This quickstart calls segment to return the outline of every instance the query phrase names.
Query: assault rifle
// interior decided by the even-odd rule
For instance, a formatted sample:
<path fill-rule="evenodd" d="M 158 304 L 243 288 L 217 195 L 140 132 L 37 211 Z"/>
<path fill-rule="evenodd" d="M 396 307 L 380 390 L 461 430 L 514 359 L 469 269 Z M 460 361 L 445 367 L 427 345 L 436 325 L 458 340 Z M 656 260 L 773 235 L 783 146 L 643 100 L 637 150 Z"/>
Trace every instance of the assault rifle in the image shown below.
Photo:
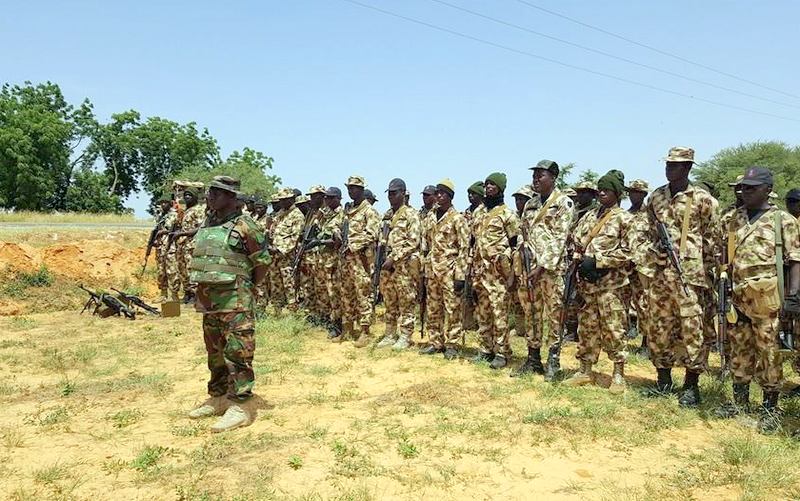
<path fill-rule="evenodd" d="M 573 301 L 577 290 L 577 270 L 581 261 L 573 259 L 568 267 L 565 277 L 564 287 L 561 305 L 559 329 L 558 335 L 556 341 L 548 348 L 548 356 L 546 369 L 544 377 L 546 381 L 551 381 L 555 379 L 557 373 L 560 369 L 560 354 L 564 339 L 566 328 L 566 321 L 568 305 Z"/>
<path fill-rule="evenodd" d="M 728 323 L 727 316 L 731 307 L 730 299 L 731 287 L 730 281 L 728 275 L 728 264 L 725 250 L 723 248 L 722 264 L 721 262 L 717 288 L 718 297 L 717 320 L 718 320 L 717 339 L 718 350 L 721 361 L 721 368 L 719 376 L 720 381 L 724 381 L 730 373 L 730 357 L 725 348 L 727 340 L 727 329 Z"/>
<path fill-rule="evenodd" d="M 78 287 L 90 295 L 82 310 L 81 314 L 91 306 L 93 306 L 92 314 L 105 318 L 112 315 L 123 316 L 131 320 L 135 320 L 135 312 L 115 297 L 107 294 L 94 292 L 85 288 L 82 284 Z"/>
<path fill-rule="evenodd" d="M 655 212 L 654 206 L 650 204 L 649 209 L 656 227 L 660 248 L 666 253 L 671 264 L 676 271 L 680 280 L 684 292 L 688 297 L 689 293 L 684 277 L 679 255 L 676 250 L 666 224 L 659 220 Z"/>
<path fill-rule="evenodd" d="M 384 220 L 382 224 L 380 237 L 379 238 L 375 255 L 374 266 L 371 283 L 372 310 L 374 311 L 378 301 L 379 288 L 380 282 L 380 274 L 387 255 L 387 240 L 390 230 L 389 221 Z"/>
<path fill-rule="evenodd" d="M 142 277 L 143 276 L 147 266 L 148 260 L 156 241 L 158 234 L 162 227 L 163 223 L 162 221 L 159 221 L 153 229 L 152 229 L 148 239 L 148 243 L 147 245 L 146 252 L 142 269 L 138 276 Z"/>
<path fill-rule="evenodd" d="M 470 241 L 468 250 L 467 267 L 465 274 L 465 281 L 462 299 L 462 330 L 462 352 L 465 348 L 465 337 L 469 307 L 472 300 L 473 291 L 472 284 L 474 237 L 470 237 Z"/>
<path fill-rule="evenodd" d="M 318 227 L 315 222 L 314 224 L 307 224 L 305 229 L 296 247 L 295 254 L 292 266 L 292 274 L 295 278 L 295 283 L 297 283 L 297 275 L 299 271 L 299 266 L 306 251 L 313 247 L 310 245 L 319 231 Z"/>
<path fill-rule="evenodd" d="M 421 333 L 421 337 L 425 337 L 425 324 L 427 312 L 427 280 L 423 274 L 420 284 L 420 290 L 419 294 L 420 298 L 420 313 Z"/>
<path fill-rule="evenodd" d="M 339 250 L 340 260 L 344 260 L 347 250 L 349 243 L 349 224 L 350 224 L 347 213 L 349 210 L 351 205 L 348 201 L 345 205 L 343 212 L 343 219 L 341 228 L 340 241 L 340 245 Z"/>
<path fill-rule="evenodd" d="M 522 233 L 523 239 L 520 247 L 524 273 L 526 277 L 526 284 L 528 300 L 531 305 L 531 325 L 534 325 L 533 311 L 534 295 L 533 259 L 531 252 L 527 245 L 528 241 L 528 232 L 523 225 Z"/>
<path fill-rule="evenodd" d="M 160 316 L 160 311 L 156 308 L 147 304 L 138 296 L 132 294 L 128 294 L 119 290 L 115 288 L 111 288 L 111 290 L 117 293 L 120 299 L 130 305 L 133 305 L 153 315 Z"/>

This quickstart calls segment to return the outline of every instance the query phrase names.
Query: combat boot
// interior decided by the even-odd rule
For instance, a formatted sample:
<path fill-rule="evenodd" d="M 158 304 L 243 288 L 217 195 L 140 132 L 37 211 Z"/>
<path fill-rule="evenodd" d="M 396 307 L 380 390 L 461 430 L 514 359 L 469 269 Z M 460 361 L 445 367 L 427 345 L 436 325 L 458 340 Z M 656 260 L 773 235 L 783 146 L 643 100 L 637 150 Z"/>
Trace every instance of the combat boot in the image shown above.
<path fill-rule="evenodd" d="M 581 360 L 579 371 L 574 374 L 565 380 L 563 384 L 569 387 L 575 387 L 587 385 L 592 383 L 592 362 Z"/>
<path fill-rule="evenodd" d="M 687 408 L 696 408 L 701 402 L 699 387 L 698 383 L 699 379 L 699 373 L 687 370 L 686 373 L 681 395 L 678 400 L 679 406 Z"/>
<path fill-rule="evenodd" d="M 626 385 L 624 377 L 624 362 L 618 362 L 614 364 L 611 384 L 609 388 L 610 393 L 615 394 L 620 394 L 624 393 L 626 389 Z"/>
<path fill-rule="evenodd" d="M 217 433 L 232 430 L 245 425 L 248 424 L 249 417 L 246 411 L 238 405 L 234 405 L 229 406 L 222 417 L 209 429 L 213 433 Z"/>
<path fill-rule="evenodd" d="M 528 346 L 528 355 L 524 363 L 515 370 L 511 372 L 510 377 L 518 377 L 535 373 L 535 365 L 537 358 L 539 367 L 543 369 L 541 366 L 541 355 L 539 350 Z"/>
<path fill-rule="evenodd" d="M 481 351 L 479 351 L 479 353 L 473 358 L 470 360 L 474 363 L 491 362 L 493 359 L 495 355 L 493 353 L 489 353 Z"/>
<path fill-rule="evenodd" d="M 642 392 L 642 396 L 654 398 L 657 397 L 663 397 L 668 395 L 673 391 L 672 368 L 657 368 L 657 381 L 655 386 L 648 388 Z"/>
<path fill-rule="evenodd" d="M 337 337 L 341 337 L 342 333 L 342 327 L 341 320 L 337 320 L 328 324 L 328 338 L 332 340 Z"/>
<path fill-rule="evenodd" d="M 410 334 L 406 333 L 401 333 L 394 344 L 392 346 L 393 351 L 401 351 L 411 347 Z"/>
<path fill-rule="evenodd" d="M 433 345 L 429 345 L 419 350 L 419 354 L 424 355 L 431 355 L 445 352 L 445 348 L 443 347 L 436 347 Z"/>
<path fill-rule="evenodd" d="M 341 334 L 331 339 L 332 342 L 336 343 L 340 343 L 348 339 L 353 339 L 353 327 L 351 322 L 341 322 Z"/>
<path fill-rule="evenodd" d="M 196 419 L 218 415 L 222 415 L 225 410 L 224 406 L 226 398 L 223 396 L 218 396 L 209 398 L 199 406 L 191 410 L 187 414 L 187 416 L 192 419 Z"/>
<path fill-rule="evenodd" d="M 456 348 L 452 347 L 447 347 L 444 353 L 444 358 L 447 360 L 452 360 L 458 358 L 459 354 L 458 350 Z"/>
<path fill-rule="evenodd" d="M 496 370 L 502 369 L 507 366 L 507 357 L 501 354 L 496 354 L 490 364 L 490 368 Z"/>
<path fill-rule="evenodd" d="M 391 347 L 397 342 L 398 338 L 397 334 L 394 332 L 387 332 L 381 340 L 377 343 L 376 347 L 379 348 Z"/>
<path fill-rule="evenodd" d="M 356 341 L 355 340 L 354 346 L 357 348 L 362 348 L 368 346 L 371 342 L 370 325 L 363 325 L 361 333 Z"/>
<path fill-rule="evenodd" d="M 716 416 L 723 419 L 728 419 L 749 412 L 749 383 L 733 383 L 733 402 L 726 402 L 719 407 L 715 412 Z"/>
<path fill-rule="evenodd" d="M 781 425 L 781 413 L 777 406 L 779 395 L 778 391 L 773 391 L 769 392 L 765 391 L 763 397 L 763 401 L 761 410 L 761 414 L 758 425 L 761 433 L 768 434 L 773 433 L 779 429 Z"/>

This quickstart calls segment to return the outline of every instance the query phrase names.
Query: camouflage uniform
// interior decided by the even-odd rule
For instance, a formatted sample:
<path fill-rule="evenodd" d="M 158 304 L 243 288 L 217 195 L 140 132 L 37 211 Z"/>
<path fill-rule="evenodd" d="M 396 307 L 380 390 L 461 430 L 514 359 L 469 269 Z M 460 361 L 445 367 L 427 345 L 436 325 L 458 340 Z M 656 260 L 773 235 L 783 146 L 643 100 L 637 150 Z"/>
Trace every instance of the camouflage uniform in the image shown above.
<path fill-rule="evenodd" d="M 668 369 L 677 364 L 696 374 L 706 369 L 703 345 L 703 309 L 700 302 L 704 289 L 708 287 L 708 275 L 715 265 L 714 238 L 718 220 L 718 203 L 706 191 L 690 184 L 687 189 L 672 196 L 668 184 L 657 189 L 650 195 L 649 206 L 666 226 L 681 260 L 684 278 L 689 293 L 684 293 L 677 272 L 659 248 L 654 226 L 651 221 L 651 239 L 646 260 L 639 269 L 641 273 L 658 279 L 650 280 L 647 295 L 651 321 L 648 336 L 648 343 L 653 364 L 658 369 Z M 691 212 L 686 216 L 688 223 L 685 243 L 681 243 L 681 232 L 686 211 L 691 202 Z"/>
<path fill-rule="evenodd" d="M 191 263 L 192 255 L 194 248 L 194 237 L 181 237 L 175 241 L 176 249 L 177 265 L 181 283 L 186 294 L 193 294 L 194 285 L 189 281 L 189 270 Z M 202 225 L 206 218 L 206 205 L 198 203 L 186 210 L 180 223 L 179 231 L 192 231 L 197 229 Z"/>
<path fill-rule="evenodd" d="M 628 247 L 631 252 L 630 258 L 634 268 L 630 275 L 630 286 L 627 293 L 626 304 L 635 311 L 637 323 L 637 329 L 643 338 L 648 336 L 650 328 L 650 315 L 648 311 L 647 294 L 647 286 L 653 275 L 646 275 L 653 271 L 645 266 L 641 266 L 644 262 L 651 242 L 650 238 L 650 222 L 645 204 L 638 211 L 631 214 L 628 231 Z"/>
<path fill-rule="evenodd" d="M 464 217 L 469 233 L 470 249 L 468 253 L 468 262 L 474 262 L 474 245 L 476 233 L 476 229 L 480 220 L 487 213 L 485 205 L 479 204 L 474 210 L 466 209 L 462 214 Z M 466 303 L 464 306 L 464 315 L 462 328 L 466 330 L 473 330 L 477 329 L 477 322 L 475 313 L 475 309 L 477 302 L 477 297 L 473 286 L 471 297 L 462 298 Z M 474 269 L 471 277 L 464 277 L 470 279 L 474 284 Z"/>
<path fill-rule="evenodd" d="M 295 281 L 292 271 L 295 250 L 302 233 L 305 219 L 302 213 L 294 204 L 288 208 L 281 210 L 274 216 L 270 243 L 275 252 L 273 259 L 270 288 L 271 299 L 276 306 L 287 306 L 294 309 L 297 305 L 295 286 Z M 285 188 L 278 193 L 281 200 L 292 196 L 291 190 Z"/>
<path fill-rule="evenodd" d="M 606 210 L 601 207 L 588 212 L 579 222 L 573 234 L 576 248 L 574 259 L 590 256 L 595 258 L 597 270 L 602 270 L 606 274 L 593 283 L 586 280 L 578 280 L 578 288 L 583 304 L 579 311 L 579 331 L 577 359 L 594 365 L 598 361 L 601 348 L 608 354 L 610 360 L 616 364 L 624 363 L 626 358 L 624 338 L 627 321 L 627 315 L 622 292 L 629 284 L 627 268 L 630 258 L 626 229 L 630 226 L 631 215 L 617 206 Z"/>
<path fill-rule="evenodd" d="M 733 254 L 729 259 L 733 287 L 732 302 L 738 313 L 738 321 L 729 331 L 731 369 L 734 383 L 747 384 L 754 378 L 766 393 L 777 391 L 783 379 L 782 360 L 777 341 L 777 334 L 780 327 L 779 315 L 780 305 L 777 289 L 776 244 L 776 214 L 780 213 L 784 262 L 800 262 L 800 237 L 796 220 L 789 214 L 773 206 L 752 223 L 748 221 L 748 215 L 745 209 L 738 210 L 729 218 L 724 244 L 728 246 L 728 238 L 733 237 Z"/>
<path fill-rule="evenodd" d="M 342 303 L 342 312 L 343 338 L 348 333 L 352 333 L 355 324 L 360 325 L 362 329 L 371 325 L 372 321 L 372 300 L 370 292 L 371 275 L 380 223 L 380 217 L 368 201 L 364 200 L 357 206 L 351 206 L 344 211 L 343 220 L 348 222 L 349 228 L 347 247 L 343 250 L 344 256 L 340 264 L 341 287 L 339 291 Z"/>
<path fill-rule="evenodd" d="M 315 280 L 316 294 L 320 297 L 325 296 L 323 313 L 333 324 L 341 321 L 341 303 L 339 287 L 340 282 L 339 271 L 339 255 L 333 247 L 328 245 L 319 247 L 317 251 L 319 264 Z M 320 240 L 331 240 L 342 224 L 344 210 L 338 206 L 335 211 L 327 210 L 323 213 L 320 223 L 320 231 L 319 236 Z"/>
<path fill-rule="evenodd" d="M 476 311 L 481 352 L 486 355 L 491 354 L 501 355 L 508 360 L 511 355 L 511 348 L 508 327 L 508 318 L 509 300 L 506 282 L 511 272 L 511 243 L 519 234 L 519 219 L 509 207 L 502 203 L 478 218 L 472 219 L 475 226 L 475 245 L 473 262 L 474 286 L 478 299 Z"/>
<path fill-rule="evenodd" d="M 200 236 L 200 244 L 195 250 L 191 272 L 192 280 L 198 283 L 195 309 L 203 314 L 204 339 L 208 357 L 208 366 L 211 376 L 208 385 L 208 393 L 213 397 L 225 395 L 230 399 L 241 401 L 251 397 L 255 379 L 252 363 L 255 348 L 254 319 L 255 298 L 252 277 L 237 274 L 232 282 L 214 283 L 219 272 L 205 261 L 215 253 L 206 254 L 209 250 Z M 228 235 L 225 242 L 233 252 L 241 256 L 241 262 L 252 271 L 255 267 L 270 264 L 270 258 L 263 234 L 251 218 L 237 211 L 228 216 L 225 220 L 213 221 L 214 226 L 223 226 Z"/>
<path fill-rule="evenodd" d="M 168 298 L 170 290 L 172 293 L 172 300 L 176 299 L 180 285 L 177 274 L 177 264 L 175 256 L 175 246 L 171 247 L 168 254 L 166 248 L 169 238 L 167 233 L 155 240 L 157 267 L 158 283 L 161 294 L 164 298 Z M 167 213 L 162 215 L 159 219 L 158 224 L 161 229 L 168 231 L 174 227 L 177 220 L 177 213 L 174 209 L 170 209 Z"/>
<path fill-rule="evenodd" d="M 402 206 L 392 216 L 388 222 L 389 230 L 386 243 L 387 253 L 386 259 L 394 260 L 394 271 L 380 270 L 380 289 L 384 299 L 385 311 L 386 337 L 394 338 L 399 329 L 399 336 L 407 343 L 413 333 L 415 322 L 415 312 L 419 273 L 419 250 L 422 231 L 418 213 L 408 206 Z"/>
<path fill-rule="evenodd" d="M 528 238 L 527 244 L 533 256 L 534 264 L 544 270 L 536 282 L 533 297 L 533 313 L 525 315 L 535 320 L 526 335 L 528 347 L 534 350 L 539 350 L 543 343 L 553 343 L 560 328 L 562 301 L 564 285 L 566 241 L 572 224 L 573 213 L 573 202 L 563 193 L 555 188 L 546 201 L 537 196 L 530 200 L 524 209 L 522 223 Z M 527 282 L 522 282 L 519 287 L 527 289 Z"/>
<path fill-rule="evenodd" d="M 429 250 L 425 260 L 425 274 L 427 278 L 427 317 L 429 335 L 432 346 L 438 349 L 455 347 L 461 338 L 462 318 L 461 299 L 454 290 L 454 281 L 465 280 L 469 248 L 469 232 L 465 218 L 451 206 L 437 221 L 435 212 L 432 216 L 434 225 L 429 227 L 425 235 L 426 246 Z"/>

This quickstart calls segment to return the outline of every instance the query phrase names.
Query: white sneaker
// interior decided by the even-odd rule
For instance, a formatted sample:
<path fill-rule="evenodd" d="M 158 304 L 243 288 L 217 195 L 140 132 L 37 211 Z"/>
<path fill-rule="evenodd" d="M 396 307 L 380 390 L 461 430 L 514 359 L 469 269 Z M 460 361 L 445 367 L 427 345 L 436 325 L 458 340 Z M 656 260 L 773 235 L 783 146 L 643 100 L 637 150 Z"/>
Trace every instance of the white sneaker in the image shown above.
<path fill-rule="evenodd" d="M 248 415 L 239 405 L 231 405 L 226 411 L 224 415 L 210 428 L 210 431 L 214 433 L 229 431 L 248 424 Z"/>
<path fill-rule="evenodd" d="M 221 404 L 224 397 L 213 397 L 209 398 L 199 406 L 193 409 L 186 414 L 190 419 L 195 419 L 219 415 L 223 413 L 224 408 Z"/>

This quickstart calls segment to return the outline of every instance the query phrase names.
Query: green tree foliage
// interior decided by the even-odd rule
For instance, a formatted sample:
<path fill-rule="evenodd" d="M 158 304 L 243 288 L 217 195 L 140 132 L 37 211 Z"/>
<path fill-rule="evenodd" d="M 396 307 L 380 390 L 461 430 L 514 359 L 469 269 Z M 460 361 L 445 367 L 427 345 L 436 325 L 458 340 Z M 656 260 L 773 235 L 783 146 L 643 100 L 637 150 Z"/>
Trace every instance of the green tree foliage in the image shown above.
<path fill-rule="evenodd" d="M 567 180 L 572 174 L 576 166 L 574 162 L 570 162 L 560 166 L 558 179 L 556 181 L 557 187 L 559 190 L 563 190 L 569 187 L 569 183 Z"/>
<path fill-rule="evenodd" d="M 67 190 L 65 207 L 67 211 L 79 212 L 104 213 L 112 212 L 119 213 L 125 211 L 119 196 L 109 191 L 109 181 L 107 173 L 98 172 L 86 167 L 82 167 L 73 174 L 73 180 Z"/>
<path fill-rule="evenodd" d="M 591 169 L 586 169 L 581 172 L 578 177 L 578 182 L 587 182 L 596 183 L 600 177 L 599 173 L 594 171 Z"/>
<path fill-rule="evenodd" d="M 780 197 L 780 203 L 783 204 L 783 197 L 788 190 L 795 187 L 800 187 L 800 147 L 787 145 L 783 142 L 753 142 L 721 150 L 708 161 L 697 166 L 693 170 L 693 174 L 696 181 L 707 182 L 715 186 L 720 195 L 721 206 L 725 207 L 733 203 L 733 191 L 727 187 L 727 183 L 734 181 L 738 175 L 744 174 L 745 168 L 756 165 L 766 167 L 772 170 L 775 179 L 774 190 Z"/>
<path fill-rule="evenodd" d="M 107 192 L 124 199 L 138 190 L 139 174 L 141 170 L 142 158 L 139 147 L 138 129 L 140 125 L 140 114 L 133 110 L 112 115 L 110 124 L 99 124 L 91 131 L 91 142 L 84 151 L 82 162 L 82 167 L 102 170 L 104 177 L 108 182 Z"/>
<path fill-rule="evenodd" d="M 34 210 L 64 209 L 66 204 L 66 194 L 72 178 L 72 172 L 81 157 L 72 158 L 77 149 L 96 124 L 90 103 L 87 99 L 76 109 L 66 101 L 59 87 L 51 82 L 36 85 L 26 82 L 22 86 L 5 84 L 0 91 L 0 181 L 0 207 Z"/>

